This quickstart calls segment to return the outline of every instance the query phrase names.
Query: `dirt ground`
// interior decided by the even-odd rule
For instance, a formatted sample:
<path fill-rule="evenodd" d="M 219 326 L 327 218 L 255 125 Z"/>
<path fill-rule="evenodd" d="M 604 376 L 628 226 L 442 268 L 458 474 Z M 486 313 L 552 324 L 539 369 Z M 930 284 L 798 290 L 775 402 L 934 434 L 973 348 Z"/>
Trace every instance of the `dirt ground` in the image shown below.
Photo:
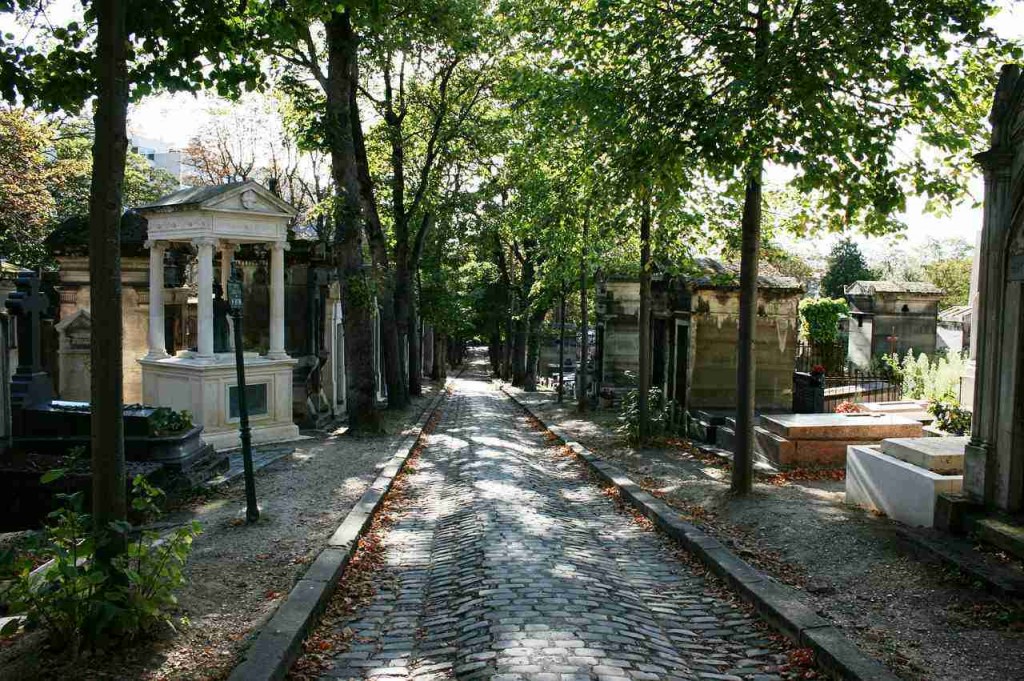
<path fill-rule="evenodd" d="M 197 519 L 203 527 L 186 568 L 188 583 L 179 594 L 179 611 L 175 615 L 175 630 L 168 628 L 149 641 L 71 662 L 47 649 L 43 634 L 36 632 L 2 644 L 0 651 L 0 677 L 6 680 L 66 678 L 85 679 L 223 679 L 235 664 L 247 637 L 270 616 L 324 544 L 394 451 L 403 431 L 414 423 L 439 386 L 426 384 L 422 395 L 406 411 L 385 413 L 386 435 L 376 437 L 322 436 L 296 443 L 294 451 L 260 470 L 255 478 L 262 519 L 252 527 L 245 524 L 244 484 L 239 479 L 220 491 L 203 495 L 162 519 L 182 523 Z"/>
<path fill-rule="evenodd" d="M 633 479 L 680 510 L 681 514 L 727 543 L 741 557 L 805 593 L 808 602 L 825 618 L 838 626 L 867 653 L 885 662 L 900 678 L 936 681 L 1004 681 L 1024 678 L 1024 611 L 1021 604 L 1007 603 L 970 584 L 941 565 L 915 556 L 897 537 L 895 522 L 846 505 L 842 473 L 782 476 L 760 479 L 748 499 L 733 497 L 728 490 L 729 471 L 721 461 L 690 450 L 685 442 L 673 442 L 660 449 L 632 450 L 615 432 L 615 414 L 601 410 L 581 419 L 571 402 L 559 407 L 550 391 L 517 395 L 547 423 L 557 425 L 604 458 L 627 471 Z"/>

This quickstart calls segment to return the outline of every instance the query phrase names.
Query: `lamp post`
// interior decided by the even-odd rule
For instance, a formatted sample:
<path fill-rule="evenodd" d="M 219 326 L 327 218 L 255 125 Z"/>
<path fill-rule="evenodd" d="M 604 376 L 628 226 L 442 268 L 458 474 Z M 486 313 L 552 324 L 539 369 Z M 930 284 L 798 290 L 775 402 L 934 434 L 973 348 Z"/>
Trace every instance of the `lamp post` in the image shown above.
<path fill-rule="evenodd" d="M 244 360 L 241 321 L 243 302 L 242 283 L 233 273 L 228 283 L 228 292 L 229 304 L 233 320 L 235 356 L 237 379 L 237 405 L 239 414 L 240 436 L 242 450 L 246 496 L 246 519 L 250 524 L 259 520 L 259 510 L 256 498 L 251 446 L 251 437 L 248 414 L 246 387 L 244 371 Z"/>

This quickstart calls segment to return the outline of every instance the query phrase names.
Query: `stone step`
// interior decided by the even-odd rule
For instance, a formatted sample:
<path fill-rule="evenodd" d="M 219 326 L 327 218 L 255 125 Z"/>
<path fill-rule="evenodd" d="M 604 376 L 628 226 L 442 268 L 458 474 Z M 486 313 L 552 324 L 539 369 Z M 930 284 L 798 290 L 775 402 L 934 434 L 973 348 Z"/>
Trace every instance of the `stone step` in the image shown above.
<path fill-rule="evenodd" d="M 881 450 L 884 454 L 934 472 L 946 474 L 963 474 L 964 448 L 969 441 L 969 437 L 953 437 L 943 438 L 923 437 L 921 438 L 891 438 L 882 441 Z"/>
<path fill-rule="evenodd" d="M 973 523 L 973 531 L 983 540 L 1013 554 L 1019 558 L 1024 559 L 1024 526 L 996 518 L 981 518 Z"/>

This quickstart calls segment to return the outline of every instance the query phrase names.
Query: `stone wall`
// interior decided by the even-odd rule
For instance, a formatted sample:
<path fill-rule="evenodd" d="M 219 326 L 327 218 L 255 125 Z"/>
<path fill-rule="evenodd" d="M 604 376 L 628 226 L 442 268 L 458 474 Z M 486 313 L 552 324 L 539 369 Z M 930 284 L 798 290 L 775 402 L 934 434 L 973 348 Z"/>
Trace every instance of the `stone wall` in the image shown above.
<path fill-rule="evenodd" d="M 692 409 L 733 409 L 736 401 L 736 349 L 739 313 L 739 291 L 732 288 L 705 288 L 695 290 L 690 300 L 690 309 L 674 311 L 674 318 L 690 320 L 690 339 L 687 364 L 689 389 L 688 407 Z M 756 405 L 759 410 L 790 410 L 792 402 L 793 375 L 798 334 L 798 306 L 802 291 L 762 288 L 759 294 L 755 349 L 756 373 Z M 637 322 L 639 315 L 639 282 L 615 281 L 604 284 L 605 295 L 599 301 L 600 317 L 604 323 L 601 353 L 601 385 L 622 389 L 635 387 L 638 369 L 639 341 Z M 655 306 L 661 315 L 667 314 L 663 296 Z"/>
<path fill-rule="evenodd" d="M 148 258 L 126 257 L 122 259 L 122 319 L 124 332 L 122 354 L 123 382 L 123 398 L 126 404 L 142 402 L 141 367 L 136 360 L 147 353 L 149 300 L 148 283 Z M 67 320 L 81 310 L 90 311 L 93 304 L 89 282 L 88 257 L 59 257 L 60 269 L 60 320 Z M 87 352 L 82 353 L 82 341 L 80 337 L 73 342 L 68 338 L 60 338 L 59 398 L 67 400 L 88 401 L 91 375 Z"/>
<path fill-rule="evenodd" d="M 739 292 L 732 290 L 701 290 L 694 293 L 691 322 L 690 409 L 733 409 L 736 402 L 736 351 L 739 317 Z M 763 290 L 759 293 L 755 343 L 756 389 L 755 405 L 758 410 L 790 410 L 792 403 L 793 375 L 798 332 L 798 304 L 802 294 L 798 292 L 778 292 Z"/>

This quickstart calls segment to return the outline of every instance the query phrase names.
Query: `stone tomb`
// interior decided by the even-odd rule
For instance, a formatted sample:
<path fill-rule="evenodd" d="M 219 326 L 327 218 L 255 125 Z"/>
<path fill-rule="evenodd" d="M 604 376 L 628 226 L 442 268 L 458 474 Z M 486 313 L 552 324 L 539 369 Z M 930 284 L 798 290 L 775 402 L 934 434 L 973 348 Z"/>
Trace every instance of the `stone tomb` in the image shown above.
<path fill-rule="evenodd" d="M 235 247 L 242 243 L 265 244 L 270 250 L 270 280 L 269 349 L 265 355 L 245 351 L 244 358 L 253 443 L 293 440 L 300 436 L 292 417 L 292 377 L 295 361 L 285 352 L 285 296 L 284 253 L 287 248 L 287 224 L 295 216 L 295 209 L 255 182 L 241 182 L 179 191 L 137 209 L 148 221 L 148 247 L 150 251 L 150 296 L 148 338 L 149 353 L 138 361 L 142 366 L 142 389 L 144 403 L 192 411 L 195 424 L 203 426 L 203 439 L 219 450 L 238 446 L 237 384 L 234 353 L 217 351 L 214 341 L 214 251 L 221 251 L 221 286 L 226 289 Z M 166 352 L 164 309 L 164 253 L 170 243 L 191 243 L 197 252 L 197 350 L 179 351 L 173 357 Z"/>
<path fill-rule="evenodd" d="M 755 430 L 757 444 L 766 457 L 776 466 L 782 468 L 805 467 L 838 467 L 844 465 L 848 446 L 856 444 L 874 444 L 891 437 L 921 437 L 923 433 L 922 424 L 918 421 L 898 415 L 861 413 L 857 414 L 783 414 L 762 416 L 760 424 Z"/>
<path fill-rule="evenodd" d="M 939 494 L 956 494 L 961 491 L 963 482 L 964 447 L 969 439 L 965 437 L 933 438 L 932 437 L 886 439 L 878 446 L 850 446 L 846 466 L 846 503 L 882 513 L 895 520 L 911 526 L 933 527 L 936 499 Z"/>

